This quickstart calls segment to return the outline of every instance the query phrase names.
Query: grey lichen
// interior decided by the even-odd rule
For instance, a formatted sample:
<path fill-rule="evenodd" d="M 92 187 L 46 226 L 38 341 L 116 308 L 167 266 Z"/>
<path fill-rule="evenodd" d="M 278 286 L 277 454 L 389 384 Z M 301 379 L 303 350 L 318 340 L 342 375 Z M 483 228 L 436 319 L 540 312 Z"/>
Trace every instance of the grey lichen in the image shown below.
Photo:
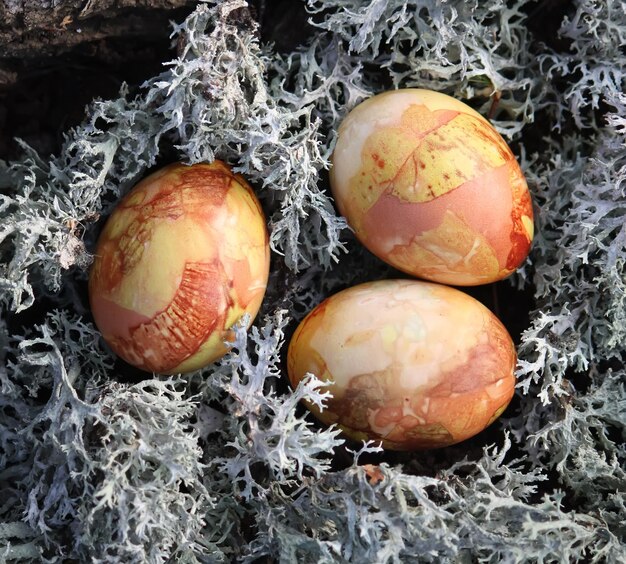
<path fill-rule="evenodd" d="M 560 52 L 534 39 L 525 14 L 542 8 L 529 0 L 481 2 L 414 0 L 308 0 L 313 35 L 294 52 L 279 54 L 258 40 L 258 28 L 244 0 L 200 1 L 194 13 L 174 27 L 175 60 L 133 96 L 125 87 L 117 99 L 93 101 L 83 124 L 67 133 L 61 154 L 47 159 L 25 146 L 22 160 L 0 164 L 0 301 L 0 559 L 11 561 L 228 562 L 268 558 L 283 562 L 564 562 L 616 562 L 626 559 L 625 387 L 622 344 L 626 337 L 625 289 L 626 143 L 623 46 L 626 30 L 624 2 L 574 1 L 558 32 L 568 47 Z M 389 86 L 433 88 L 464 98 L 514 141 L 536 204 L 538 234 L 529 261 L 514 279 L 508 297 L 525 286 L 535 301 L 519 346 L 518 393 L 491 447 L 456 447 L 438 455 L 417 454 L 387 459 L 375 445 L 345 446 L 336 428 L 322 429 L 306 415 L 301 399 L 323 406 L 329 391 L 314 377 L 290 391 L 284 376 L 285 336 L 306 311 L 337 288 L 387 275 L 382 265 L 356 245 L 324 187 L 338 121 L 359 101 Z M 168 150 L 187 163 L 223 158 L 253 183 L 270 220 L 274 267 L 262 318 L 248 331 L 237 325 L 233 350 L 219 363 L 191 375 L 127 383 L 91 321 L 83 290 L 99 217 L 107 215 L 119 199 Z"/>

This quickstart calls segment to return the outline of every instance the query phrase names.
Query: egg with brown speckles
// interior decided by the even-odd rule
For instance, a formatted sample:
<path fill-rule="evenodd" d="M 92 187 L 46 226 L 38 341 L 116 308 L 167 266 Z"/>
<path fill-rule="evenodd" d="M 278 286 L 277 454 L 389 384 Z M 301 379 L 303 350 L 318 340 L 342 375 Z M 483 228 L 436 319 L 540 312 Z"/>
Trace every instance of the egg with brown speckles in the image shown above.
<path fill-rule="evenodd" d="M 477 285 L 503 279 L 519 267 L 528 254 L 533 236 L 533 211 L 528 187 L 520 167 L 506 142 L 485 118 L 465 104 L 447 95 L 423 89 L 403 89 L 384 93 L 373 97 L 355 107 L 342 122 L 332 159 L 331 186 L 337 205 L 360 241 L 373 253 L 396 268 L 418 277 L 451 285 Z"/>
<path fill-rule="evenodd" d="M 262 303 L 268 279 L 270 255 L 266 222 L 260 204 L 248 183 L 222 162 L 216 161 L 210 164 L 170 165 L 146 177 L 126 195 L 111 214 L 99 238 L 89 282 L 90 304 L 96 324 L 115 353 L 131 364 L 143 370 L 167 374 L 193 371 L 210 363 L 226 353 L 232 325 L 247 314 L 251 322 Z"/>
<path fill-rule="evenodd" d="M 358 285 L 331 296 L 314 309 L 299 325 L 290 342 L 287 361 L 288 375 L 294 388 L 309 372 L 330 383 L 328 388 L 332 396 L 323 412 L 308 403 L 309 408 L 324 424 L 336 424 L 353 440 L 380 440 L 386 449 L 407 450 L 442 447 L 462 441 L 478 433 L 499 417 L 509 403 L 514 393 L 516 354 L 512 340 L 502 323 L 480 302 L 458 290 L 446 286 L 415 280 L 385 280 Z"/>

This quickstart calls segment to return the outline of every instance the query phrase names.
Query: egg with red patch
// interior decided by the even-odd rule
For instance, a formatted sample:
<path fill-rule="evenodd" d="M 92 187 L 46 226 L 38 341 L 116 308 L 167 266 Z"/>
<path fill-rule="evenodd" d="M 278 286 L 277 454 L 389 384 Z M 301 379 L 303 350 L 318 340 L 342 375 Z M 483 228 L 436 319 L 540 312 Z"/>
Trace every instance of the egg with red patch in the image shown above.
<path fill-rule="evenodd" d="M 512 399 L 515 383 L 516 351 L 507 330 L 492 312 L 475 299 L 452 287 L 416 280 L 385 280 L 358 285 L 331 296 L 309 313 L 297 328 L 289 344 L 287 364 L 289 378 L 294 388 L 310 372 L 327 383 L 332 397 L 321 412 L 313 403 L 306 406 L 326 425 L 335 424 L 351 439 L 380 441 L 386 449 L 407 450 L 442 447 L 462 441 L 480 432 L 498 418 Z"/>
<path fill-rule="evenodd" d="M 91 308 L 96 324 L 113 351 L 129 363 L 146 371 L 169 374 L 197 370 L 228 352 L 225 343 L 231 336 L 230 328 L 247 313 L 251 322 L 262 303 L 268 279 L 270 254 L 266 222 L 259 201 L 244 178 L 233 173 L 225 163 L 216 161 L 211 164 L 172 164 L 145 178 L 124 197 L 109 217 L 99 238 L 89 281 L 89 293 Z"/>
<path fill-rule="evenodd" d="M 527 257 L 533 237 L 533 211 L 528 187 L 519 165 L 506 142 L 488 121 L 467 105 L 447 95 L 423 89 L 405 89 L 378 94 L 355 107 L 342 122 L 332 158 L 331 188 L 339 210 L 346 218 L 358 238 L 371 252 L 398 269 L 424 279 L 454 285 L 478 285 L 502 279 L 514 272 Z"/>

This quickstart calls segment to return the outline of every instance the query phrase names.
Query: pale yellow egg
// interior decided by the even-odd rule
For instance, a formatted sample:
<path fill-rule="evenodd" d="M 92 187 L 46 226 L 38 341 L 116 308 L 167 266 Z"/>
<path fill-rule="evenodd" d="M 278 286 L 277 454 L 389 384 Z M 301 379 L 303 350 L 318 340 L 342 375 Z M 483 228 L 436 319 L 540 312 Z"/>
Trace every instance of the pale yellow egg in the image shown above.
<path fill-rule="evenodd" d="M 514 394 L 516 354 L 512 340 L 502 323 L 481 303 L 460 291 L 446 286 L 415 280 L 386 280 L 359 285 L 335 294 L 320 304 L 300 323 L 289 344 L 287 368 L 290 380 L 294 387 L 309 373 L 331 383 L 328 389 L 332 395 L 325 410 L 307 405 L 324 424 L 336 424 L 352 439 L 382 441 L 384 448 L 402 450 L 441 447 L 462 441 L 480 432 L 503 412 Z"/>

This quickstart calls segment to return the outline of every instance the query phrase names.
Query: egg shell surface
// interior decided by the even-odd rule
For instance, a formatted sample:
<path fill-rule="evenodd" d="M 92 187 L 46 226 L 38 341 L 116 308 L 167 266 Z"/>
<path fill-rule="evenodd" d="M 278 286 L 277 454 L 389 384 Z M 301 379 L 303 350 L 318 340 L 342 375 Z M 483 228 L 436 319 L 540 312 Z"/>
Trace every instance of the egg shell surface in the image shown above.
<path fill-rule="evenodd" d="M 506 277 L 518 268 L 528 254 L 533 236 L 533 215 L 531 199 L 524 176 L 509 146 L 488 121 L 467 105 L 447 95 L 423 89 L 404 89 L 379 94 L 356 106 L 342 122 L 332 158 L 331 187 L 340 213 L 344 215 L 360 241 L 373 253 L 396 268 L 421 278 L 454 285 L 474 285 L 492 282 Z"/>
<path fill-rule="evenodd" d="M 107 221 L 99 239 L 89 281 L 90 304 L 96 324 L 113 351 L 132 365 L 147 371 L 167 374 L 193 371 L 208 364 L 221 356 L 228 350 L 224 342 L 230 338 L 230 328 L 247 312 L 253 320 L 261 304 L 268 280 L 270 255 L 267 228 L 261 207 L 251 188 L 241 176 L 233 174 L 226 164 L 216 161 L 211 164 L 172 164 L 145 178 L 122 199 Z"/>
<path fill-rule="evenodd" d="M 296 329 L 288 349 L 288 373 L 293 388 L 310 372 L 324 381 L 332 381 L 328 389 L 333 396 L 323 411 L 311 404 L 306 405 L 325 425 L 336 424 L 353 440 L 380 440 L 386 449 L 407 450 L 441 447 L 465 440 L 486 428 L 504 411 L 514 394 L 516 354 L 512 340 L 502 323 L 481 303 L 458 290 L 446 286 L 415 280 L 385 280 L 358 285 L 331 296 L 309 313 Z"/>

